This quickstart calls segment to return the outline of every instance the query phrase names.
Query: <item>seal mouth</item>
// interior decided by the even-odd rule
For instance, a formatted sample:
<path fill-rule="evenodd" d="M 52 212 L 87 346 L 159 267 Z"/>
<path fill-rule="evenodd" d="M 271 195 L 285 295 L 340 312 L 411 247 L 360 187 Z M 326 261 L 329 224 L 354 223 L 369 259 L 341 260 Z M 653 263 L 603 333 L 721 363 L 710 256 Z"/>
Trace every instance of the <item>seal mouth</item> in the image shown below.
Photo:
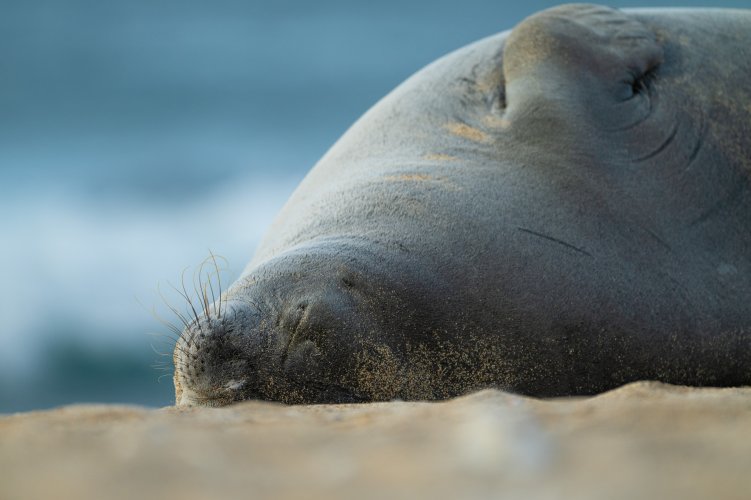
<path fill-rule="evenodd" d="M 215 407 L 224 406 L 247 399 L 247 395 L 243 389 L 247 383 L 247 379 L 232 379 L 219 387 L 211 388 L 205 390 L 183 387 L 178 401 L 176 401 L 176 406 L 187 406 L 185 407 L 200 406 Z"/>
<path fill-rule="evenodd" d="M 219 392 L 214 392 L 210 393 L 188 389 L 183 389 L 179 401 L 176 402 L 176 406 L 183 407 L 220 407 L 229 405 L 247 399 L 241 391 L 232 391 L 226 390 Z"/>

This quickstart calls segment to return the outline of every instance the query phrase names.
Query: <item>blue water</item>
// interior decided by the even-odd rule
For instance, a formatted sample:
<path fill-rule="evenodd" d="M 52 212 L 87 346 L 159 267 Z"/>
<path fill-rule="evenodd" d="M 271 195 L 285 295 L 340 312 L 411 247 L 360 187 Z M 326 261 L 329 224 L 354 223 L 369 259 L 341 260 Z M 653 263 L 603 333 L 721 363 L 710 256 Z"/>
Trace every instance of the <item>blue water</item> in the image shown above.
<path fill-rule="evenodd" d="M 160 358 L 152 351 L 150 332 L 167 333 L 147 309 L 169 316 L 155 289 L 177 280 L 185 266 L 197 265 L 211 250 L 227 257 L 224 280 L 234 279 L 246 263 L 266 226 L 304 174 L 348 126 L 378 99 L 420 67 L 462 45 L 510 27 L 529 14 L 555 3 L 540 1 L 517 3 L 483 0 L 380 1 L 376 2 L 286 0 L 273 2 L 132 0 L 125 2 L 78 0 L 1 0 L 0 5 L 0 256 L 5 285 L 0 291 L 0 413 L 78 402 L 95 401 L 166 405 L 172 398 L 171 380 L 149 366 Z M 750 2 L 734 1 L 723 6 L 751 7 Z M 668 4 L 701 5 L 694 1 Z M 622 1 L 621 6 L 646 5 Z"/>

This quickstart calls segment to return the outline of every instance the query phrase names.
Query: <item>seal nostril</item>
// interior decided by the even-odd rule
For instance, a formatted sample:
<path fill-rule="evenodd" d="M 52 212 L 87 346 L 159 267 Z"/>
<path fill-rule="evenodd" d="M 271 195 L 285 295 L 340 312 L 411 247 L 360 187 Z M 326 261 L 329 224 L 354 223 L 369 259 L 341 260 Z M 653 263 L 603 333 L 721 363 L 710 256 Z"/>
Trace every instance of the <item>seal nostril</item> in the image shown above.
<path fill-rule="evenodd" d="M 654 78 L 655 67 L 653 67 L 644 72 L 640 74 L 636 73 L 632 73 L 631 89 L 632 93 L 632 97 L 642 94 L 648 91 L 651 83 Z"/>
<path fill-rule="evenodd" d="M 350 278 L 344 277 L 341 280 L 342 284 L 346 287 L 349 288 L 353 288 L 355 285 L 353 281 Z"/>
<path fill-rule="evenodd" d="M 631 85 L 632 95 L 637 95 L 643 91 L 644 89 L 644 81 L 640 78 L 638 78 L 633 81 Z"/>

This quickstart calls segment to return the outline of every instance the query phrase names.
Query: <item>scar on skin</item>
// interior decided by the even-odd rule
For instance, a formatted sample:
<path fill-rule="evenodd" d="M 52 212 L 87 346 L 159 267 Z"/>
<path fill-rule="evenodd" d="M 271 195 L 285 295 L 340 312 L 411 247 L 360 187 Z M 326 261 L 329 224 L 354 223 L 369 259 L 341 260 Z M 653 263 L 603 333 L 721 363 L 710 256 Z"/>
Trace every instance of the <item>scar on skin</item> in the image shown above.
<path fill-rule="evenodd" d="M 493 128 L 504 129 L 510 127 L 511 123 L 509 120 L 501 117 L 492 115 L 488 115 L 483 118 L 483 123 L 487 126 Z"/>
<path fill-rule="evenodd" d="M 502 81 L 503 76 L 503 72 L 502 68 L 499 63 L 491 72 L 484 77 L 479 79 L 475 82 L 477 90 L 484 93 L 488 93 L 493 91 L 498 85 L 498 82 Z"/>
<path fill-rule="evenodd" d="M 391 181 L 425 181 L 430 180 L 433 178 L 426 174 L 403 174 L 399 175 L 384 176 L 384 180 Z"/>
<path fill-rule="evenodd" d="M 453 122 L 445 125 L 445 128 L 451 133 L 457 136 L 476 142 L 490 142 L 490 137 L 480 130 L 472 127 L 463 123 Z"/>
<path fill-rule="evenodd" d="M 423 159 L 430 161 L 455 161 L 459 159 L 454 156 L 446 154 L 440 153 L 430 153 L 423 155 Z"/>
<path fill-rule="evenodd" d="M 444 189 L 450 191 L 461 191 L 462 187 L 444 177 L 435 177 L 426 174 L 412 173 L 410 174 L 402 174 L 385 176 L 381 179 L 388 182 L 429 182 L 433 185 L 440 186 Z"/>

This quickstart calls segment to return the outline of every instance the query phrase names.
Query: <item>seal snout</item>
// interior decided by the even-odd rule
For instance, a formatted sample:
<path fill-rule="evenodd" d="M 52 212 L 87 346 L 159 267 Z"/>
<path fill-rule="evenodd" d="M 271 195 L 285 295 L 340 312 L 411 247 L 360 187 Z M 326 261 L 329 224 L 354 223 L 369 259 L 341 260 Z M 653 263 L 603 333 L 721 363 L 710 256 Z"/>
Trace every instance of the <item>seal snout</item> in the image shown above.
<path fill-rule="evenodd" d="M 183 406 L 220 406 L 247 399 L 267 399 L 293 403 L 354 402 L 372 398 L 367 395 L 379 388 L 377 380 L 384 375 L 371 366 L 389 350 L 378 346 L 377 339 L 388 329 L 382 311 L 401 311 L 400 294 L 391 281 L 378 279 L 372 272 L 369 280 L 363 280 L 368 264 L 365 260 L 345 259 L 341 255 L 348 247 L 342 245 L 333 252 L 329 246 L 288 255 L 266 263 L 253 274 L 242 277 L 222 298 L 221 314 L 204 314 L 184 329 L 175 349 L 175 383 L 177 404 Z M 386 397 L 395 392 L 390 385 Z"/>
<path fill-rule="evenodd" d="M 174 356 L 175 370 L 174 379 L 178 405 L 201 405 L 216 406 L 251 397 L 248 392 L 252 390 L 252 377 L 254 370 L 249 348 L 249 337 L 242 334 L 254 328 L 251 322 L 255 316 L 248 306 L 233 302 L 229 302 L 212 314 L 204 314 L 185 328 L 175 347 Z"/>
<path fill-rule="evenodd" d="M 356 301 L 352 293 L 353 283 L 348 280 L 340 280 L 333 284 L 324 280 L 313 285 L 305 281 L 297 281 L 286 276 L 280 280 L 239 289 L 230 301 L 223 305 L 221 315 L 202 315 L 183 331 L 174 351 L 176 400 L 179 406 L 219 406 L 246 399 L 267 399 L 281 392 L 291 401 L 337 399 L 329 394 L 333 386 L 339 396 L 347 391 L 339 383 L 332 384 L 334 360 L 349 356 L 343 352 L 341 338 L 349 338 L 354 334 Z M 288 287 L 280 294 L 279 282 Z"/>

